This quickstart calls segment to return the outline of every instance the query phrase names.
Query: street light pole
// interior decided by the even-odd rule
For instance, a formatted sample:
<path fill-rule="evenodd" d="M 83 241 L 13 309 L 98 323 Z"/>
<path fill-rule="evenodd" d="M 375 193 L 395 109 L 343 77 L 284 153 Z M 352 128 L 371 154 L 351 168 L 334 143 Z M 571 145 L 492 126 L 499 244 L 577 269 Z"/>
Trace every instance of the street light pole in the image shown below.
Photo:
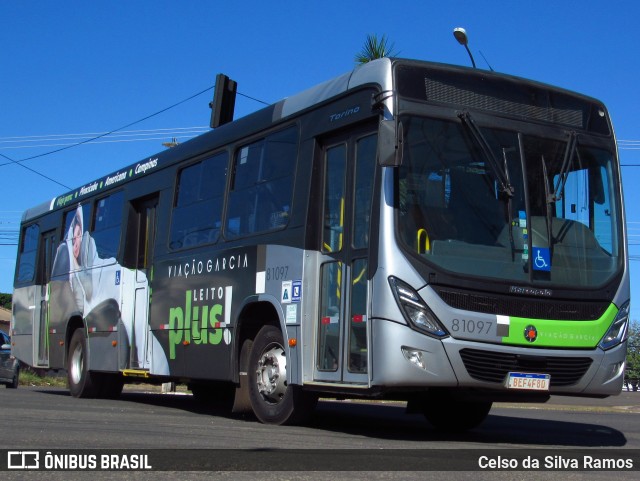
<path fill-rule="evenodd" d="M 460 27 L 456 27 L 458 28 L 454 28 L 453 33 L 454 36 L 459 43 L 464 46 L 471 60 L 473 67 L 477 69 L 475 61 L 468 46 L 468 39 L 467 34 L 465 29 Z"/>

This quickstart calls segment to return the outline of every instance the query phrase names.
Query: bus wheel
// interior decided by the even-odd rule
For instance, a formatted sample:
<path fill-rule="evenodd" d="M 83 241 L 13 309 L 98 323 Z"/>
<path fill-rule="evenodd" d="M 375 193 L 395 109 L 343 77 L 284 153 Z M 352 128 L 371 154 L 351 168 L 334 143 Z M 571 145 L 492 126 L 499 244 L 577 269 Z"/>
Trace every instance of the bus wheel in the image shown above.
<path fill-rule="evenodd" d="M 99 391 L 96 377 L 88 369 L 86 340 L 84 334 L 83 329 L 76 329 L 73 334 L 70 342 L 67 368 L 69 389 L 72 397 L 85 398 L 96 397 Z"/>
<path fill-rule="evenodd" d="M 287 362 L 282 334 L 279 329 L 268 324 L 259 331 L 254 341 L 251 352 L 248 373 L 249 395 L 253 412 L 259 420 L 266 424 L 293 424 L 305 421 L 312 412 L 318 397 L 313 394 L 302 391 L 299 386 L 289 385 L 287 374 Z"/>
<path fill-rule="evenodd" d="M 13 389 L 17 389 L 19 385 L 19 378 L 20 366 L 18 365 L 15 370 L 13 378 L 11 383 L 6 384 L 6 387 L 9 388 Z"/>
<path fill-rule="evenodd" d="M 474 428 L 483 422 L 487 416 L 492 406 L 492 401 L 465 401 L 442 395 L 436 395 L 427 399 L 423 406 L 423 413 L 429 423 L 439 430 L 453 432 L 461 432 Z"/>

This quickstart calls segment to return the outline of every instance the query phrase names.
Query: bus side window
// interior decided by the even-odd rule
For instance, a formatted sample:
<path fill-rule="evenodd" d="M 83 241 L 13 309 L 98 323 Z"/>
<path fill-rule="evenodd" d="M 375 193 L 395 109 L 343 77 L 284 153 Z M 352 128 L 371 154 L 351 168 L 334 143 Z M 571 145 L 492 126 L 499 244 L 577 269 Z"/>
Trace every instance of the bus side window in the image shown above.
<path fill-rule="evenodd" d="M 287 225 L 290 215 L 294 173 L 296 161 L 298 138 L 297 128 L 293 127 L 270 135 L 265 138 L 241 148 L 237 151 L 234 161 L 233 176 L 229 198 L 225 237 L 231 238 L 278 229 Z"/>
<path fill-rule="evenodd" d="M 28 226 L 24 229 L 21 242 L 17 273 L 16 282 L 19 284 L 34 281 L 35 267 L 39 234 L 40 230 L 38 224 Z"/>
<path fill-rule="evenodd" d="M 173 210 L 170 237 L 170 248 L 175 249 L 216 242 L 220 234 L 222 208 L 225 190 L 228 158 L 227 153 L 224 152 L 182 169 L 179 174 Z"/>
<path fill-rule="evenodd" d="M 91 234 L 94 242 L 97 254 L 101 259 L 112 258 L 117 256 L 120 244 L 123 209 L 123 202 L 124 196 L 122 190 L 109 196 L 98 200 L 95 207 L 95 212 Z"/>

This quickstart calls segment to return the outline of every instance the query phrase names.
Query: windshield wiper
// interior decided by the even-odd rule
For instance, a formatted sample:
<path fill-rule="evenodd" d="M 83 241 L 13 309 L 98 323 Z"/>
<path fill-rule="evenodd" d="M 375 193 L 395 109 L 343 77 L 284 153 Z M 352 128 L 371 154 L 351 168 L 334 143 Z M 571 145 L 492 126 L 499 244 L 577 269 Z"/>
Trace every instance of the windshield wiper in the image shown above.
<path fill-rule="evenodd" d="M 569 134 L 569 139 L 566 146 L 563 162 L 556 181 L 553 192 L 551 194 L 547 193 L 547 203 L 550 204 L 562 199 L 564 190 L 564 188 L 573 157 L 577 148 L 577 134 L 572 130 Z"/>
<path fill-rule="evenodd" d="M 567 143 L 562 164 L 552 193 L 550 190 L 548 172 L 544 154 L 541 157 L 543 172 L 546 202 L 546 217 L 548 244 L 549 249 L 553 251 L 552 215 L 552 205 L 563 198 L 564 189 L 573 157 L 577 150 L 577 136 L 575 132 L 571 130 Z"/>
<path fill-rule="evenodd" d="M 512 196 L 507 197 L 506 208 L 507 221 L 509 236 L 511 250 L 512 262 L 515 261 L 515 245 L 513 231 L 511 224 L 513 220 L 513 211 L 511 199 L 513 195 L 513 187 L 510 187 Z M 507 186 L 511 186 L 510 182 L 510 178 L 508 166 L 507 149 L 503 147 L 502 151 L 503 159 L 503 167 L 506 180 Z"/>
<path fill-rule="evenodd" d="M 472 139 L 480 151 L 496 177 L 498 184 L 500 194 L 504 197 L 510 200 L 514 195 L 514 189 L 510 182 L 508 172 L 503 168 L 491 149 L 486 139 L 471 117 L 470 113 L 465 111 L 458 114 L 458 116 L 467 130 L 471 135 Z"/>
<path fill-rule="evenodd" d="M 544 155 L 542 155 L 541 158 L 545 192 L 545 196 L 547 200 L 546 205 L 546 213 L 547 239 L 547 245 L 551 252 L 553 246 L 552 239 L 553 241 L 552 232 L 552 220 L 551 207 L 555 201 L 555 193 L 551 193 L 550 190 L 548 172 Z"/>
<path fill-rule="evenodd" d="M 471 134 L 471 138 L 479 150 L 495 176 L 498 184 L 498 188 L 499 198 L 505 201 L 507 222 L 511 249 L 512 261 L 515 259 L 515 245 L 513 231 L 511 224 L 513 220 L 512 203 L 515 190 L 511 183 L 508 167 L 507 156 L 507 148 L 502 148 L 502 163 L 497 159 L 483 134 L 475 123 L 469 112 L 465 112 L 458 113 L 458 115 L 466 129 Z"/>

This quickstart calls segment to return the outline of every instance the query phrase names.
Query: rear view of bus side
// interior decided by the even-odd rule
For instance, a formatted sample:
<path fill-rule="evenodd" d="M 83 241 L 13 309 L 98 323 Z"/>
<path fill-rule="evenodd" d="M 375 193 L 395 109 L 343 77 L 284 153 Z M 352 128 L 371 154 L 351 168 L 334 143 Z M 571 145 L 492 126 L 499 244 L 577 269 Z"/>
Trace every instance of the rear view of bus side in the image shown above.
<path fill-rule="evenodd" d="M 495 401 L 545 401 L 552 394 L 603 397 L 620 393 L 623 381 L 630 293 L 620 172 L 612 126 L 606 108 L 596 100 L 553 87 L 491 72 L 410 60 L 381 59 L 92 182 L 24 212 L 16 271 L 11 331 L 13 354 L 29 366 L 67 370 L 70 393 L 78 397 L 118 397 L 125 382 L 184 382 L 204 402 L 227 411 L 252 411 L 261 422 L 275 424 L 303 422 L 312 412 L 318 396 L 405 400 L 439 429 L 466 430 L 481 423 Z"/>

